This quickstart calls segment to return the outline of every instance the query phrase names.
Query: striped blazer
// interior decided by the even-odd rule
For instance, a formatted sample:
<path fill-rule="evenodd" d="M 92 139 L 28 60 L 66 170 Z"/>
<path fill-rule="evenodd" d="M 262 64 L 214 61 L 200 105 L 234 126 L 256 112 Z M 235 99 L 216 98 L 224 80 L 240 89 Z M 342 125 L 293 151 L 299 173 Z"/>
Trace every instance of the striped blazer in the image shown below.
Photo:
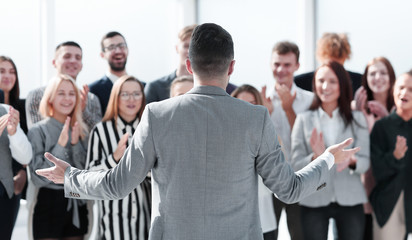
<path fill-rule="evenodd" d="M 151 189 L 150 178 L 147 178 L 128 195 L 124 198 L 119 200 L 101 200 L 97 201 L 99 226 L 97 231 L 98 239 L 116 239 L 135 240 L 148 239 L 148 234 L 150 226 L 151 202 Z M 134 122 L 128 123 L 119 117 L 116 126 L 114 119 L 96 124 L 90 135 L 86 169 L 95 170 L 105 170 L 113 168 L 118 164 L 114 159 L 112 154 L 116 151 L 117 146 L 120 139 L 126 132 L 130 134 L 129 142 L 139 122 L 138 118 Z"/>

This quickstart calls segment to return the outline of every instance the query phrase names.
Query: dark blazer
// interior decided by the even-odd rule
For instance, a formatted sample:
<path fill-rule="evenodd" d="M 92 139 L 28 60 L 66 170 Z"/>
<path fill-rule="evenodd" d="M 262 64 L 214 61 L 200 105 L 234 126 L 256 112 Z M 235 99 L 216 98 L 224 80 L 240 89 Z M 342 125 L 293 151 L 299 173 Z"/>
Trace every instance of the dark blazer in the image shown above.
<path fill-rule="evenodd" d="M 377 221 L 380 226 L 384 226 L 388 220 L 402 191 L 404 192 L 405 222 L 408 234 L 412 232 L 412 201 L 412 154 L 409 148 L 404 157 L 398 160 L 392 155 L 395 148 L 397 135 L 404 136 L 407 140 L 408 146 L 412 141 L 412 119 L 406 122 L 394 112 L 389 115 L 377 121 L 374 125 L 370 136 L 371 146 L 371 161 L 373 174 L 376 181 L 376 185 L 370 196 L 370 201 L 373 207 Z"/>
<path fill-rule="evenodd" d="M 302 74 L 301 74 L 294 77 L 295 84 L 299 87 L 308 91 L 312 91 L 312 83 L 314 76 L 314 72 L 310 72 Z M 362 74 L 357 73 L 355 72 L 347 71 L 349 74 L 350 78 L 352 82 L 353 96 L 358 88 L 361 86 L 362 78 Z"/>
<path fill-rule="evenodd" d="M 97 96 L 100 102 L 102 111 L 102 116 L 104 116 L 106 111 L 107 106 L 110 96 L 111 90 L 113 86 L 113 84 L 111 80 L 105 75 L 101 79 L 94 82 L 89 85 L 90 92 L 91 92 Z"/>
<path fill-rule="evenodd" d="M 0 103 L 4 103 L 4 94 L 2 90 L 0 88 Z"/>

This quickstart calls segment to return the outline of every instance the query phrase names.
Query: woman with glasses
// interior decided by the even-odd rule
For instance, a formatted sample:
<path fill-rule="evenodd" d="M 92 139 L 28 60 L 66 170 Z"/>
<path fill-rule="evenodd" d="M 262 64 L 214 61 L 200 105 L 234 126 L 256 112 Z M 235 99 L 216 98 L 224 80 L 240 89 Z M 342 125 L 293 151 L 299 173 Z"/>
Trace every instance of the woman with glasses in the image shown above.
<path fill-rule="evenodd" d="M 125 75 L 118 79 L 113 86 L 106 112 L 102 121 L 95 126 L 91 132 L 90 137 L 86 168 L 92 170 L 107 170 L 115 167 L 121 159 L 139 122 L 145 106 L 145 97 L 143 91 L 143 85 L 135 77 Z M 149 176 L 139 185 L 137 185 L 133 192 L 124 198 L 119 200 L 102 200 L 96 201 L 98 206 L 98 239 L 104 239 L 108 240 L 113 239 L 147 239 L 150 226 L 151 206 L 151 181 Z"/>

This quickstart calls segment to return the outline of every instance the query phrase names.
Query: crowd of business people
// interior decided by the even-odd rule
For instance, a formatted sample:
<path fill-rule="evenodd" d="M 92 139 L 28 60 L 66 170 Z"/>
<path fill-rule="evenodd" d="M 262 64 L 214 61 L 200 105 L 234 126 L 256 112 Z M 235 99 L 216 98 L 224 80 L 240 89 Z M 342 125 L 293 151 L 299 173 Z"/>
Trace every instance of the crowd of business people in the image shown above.
<path fill-rule="evenodd" d="M 412 141 L 412 71 L 396 77 L 391 63 L 385 57 L 374 57 L 366 66 L 363 74 L 346 71 L 342 65 L 351 55 L 350 44 L 345 34 L 327 33 L 318 41 L 317 54 L 320 65 L 314 72 L 293 76 L 299 68 L 299 49 L 296 44 L 286 41 L 276 43 L 272 51 L 271 68 L 275 81 L 274 88 L 259 91 L 250 85 L 236 86 L 230 83 L 226 86 L 226 93 L 255 105 L 266 106 L 278 137 L 285 159 L 298 171 L 320 156 L 328 147 L 349 137 L 355 139 L 351 146 L 360 146 L 361 150 L 352 157 L 332 167 L 324 184 L 314 193 L 295 204 L 285 204 L 274 196 L 260 177 L 258 188 L 259 214 L 264 240 L 277 239 L 277 223 L 284 208 L 291 239 L 327 239 L 330 218 L 334 219 L 334 231 L 338 239 L 404 239 L 412 230 L 412 188 L 406 183 L 411 181 L 412 160 L 408 150 L 408 142 Z M 128 45 L 124 36 L 116 31 L 104 35 L 101 42 L 101 57 L 107 60 L 108 68 L 106 75 L 89 85 L 76 86 L 76 77 L 82 69 L 82 49 L 76 42 L 68 41 L 57 45 L 53 62 L 57 73 L 47 86 L 30 91 L 25 101 L 19 98 L 19 80 L 16 66 L 10 57 L 0 56 L 0 86 L 4 103 L 0 107 L 0 150 L 7 161 L 2 161 L 0 171 L 0 231 L 0 239 L 10 239 L 22 196 L 30 202 L 29 237 L 33 239 L 85 239 L 95 224 L 98 239 L 148 239 L 151 222 L 152 184 L 150 171 L 128 195 L 119 200 L 97 200 L 97 222 L 92 224 L 90 201 L 64 197 L 64 187 L 36 174 L 35 171 L 53 165 L 43 156 L 46 151 L 66 161 L 76 168 L 98 171 L 116 167 L 132 140 L 132 136 L 141 120 L 146 104 L 184 94 L 193 88 L 193 79 L 187 70 L 186 61 L 191 37 L 196 25 L 184 27 L 179 33 L 176 48 L 179 59 L 177 69 L 170 74 L 147 84 L 127 74 Z M 216 151 L 229 151 L 229 149 L 216 149 Z"/>

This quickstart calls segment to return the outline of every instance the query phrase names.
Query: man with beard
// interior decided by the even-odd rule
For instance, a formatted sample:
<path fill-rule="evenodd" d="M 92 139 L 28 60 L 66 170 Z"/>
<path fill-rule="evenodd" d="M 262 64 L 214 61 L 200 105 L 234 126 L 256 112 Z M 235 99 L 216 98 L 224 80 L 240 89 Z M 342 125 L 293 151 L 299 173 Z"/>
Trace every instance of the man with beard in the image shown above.
<path fill-rule="evenodd" d="M 127 74 L 125 68 L 127 60 L 128 54 L 128 49 L 127 44 L 123 35 L 118 32 L 113 31 L 104 35 L 101 41 L 101 57 L 107 60 L 109 67 L 108 71 L 101 79 L 94 82 L 89 85 L 90 91 L 96 95 L 99 99 L 101 106 L 103 116 L 104 116 L 109 99 L 112 87 L 114 82 L 120 77 Z M 144 86 L 146 84 L 142 82 Z"/>
<path fill-rule="evenodd" d="M 56 68 L 57 74 L 67 74 L 75 80 L 82 69 L 83 66 L 82 61 L 82 49 L 78 43 L 71 41 L 67 41 L 60 44 L 56 47 L 55 54 L 52 64 Z M 94 94 L 90 93 L 87 85 L 84 85 L 80 92 L 81 92 L 81 101 L 83 113 L 83 119 L 90 130 L 97 122 L 102 120 L 102 114 L 98 99 Z M 39 106 L 46 87 L 44 86 L 30 91 L 27 96 L 25 105 L 26 111 L 27 127 L 30 128 L 38 121 L 42 120 L 42 117 L 39 112 Z"/>

